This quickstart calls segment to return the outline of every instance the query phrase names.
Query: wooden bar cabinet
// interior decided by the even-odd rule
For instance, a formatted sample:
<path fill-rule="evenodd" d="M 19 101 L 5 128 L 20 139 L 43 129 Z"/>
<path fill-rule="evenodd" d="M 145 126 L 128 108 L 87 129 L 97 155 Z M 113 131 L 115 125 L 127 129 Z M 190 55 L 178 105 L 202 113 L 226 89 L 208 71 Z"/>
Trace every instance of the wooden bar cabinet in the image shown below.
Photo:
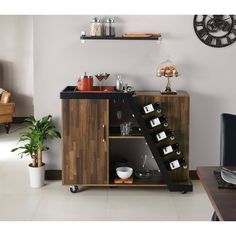
<path fill-rule="evenodd" d="M 151 132 L 146 125 L 145 117 L 140 112 L 140 108 L 146 105 L 157 101 L 161 104 L 162 112 L 167 118 L 169 127 L 174 131 L 175 137 L 174 142 L 178 141 L 181 147 L 181 151 L 188 166 L 189 166 L 189 95 L 185 92 L 181 91 L 176 95 L 162 95 L 159 91 L 149 92 L 137 91 L 135 95 L 127 93 L 112 92 L 102 93 L 84 93 L 76 92 L 74 86 L 68 86 L 60 94 L 62 102 L 62 180 L 64 185 L 69 185 L 71 192 L 77 192 L 82 186 L 97 186 L 160 187 L 167 186 L 170 191 L 176 191 L 185 192 L 192 191 L 192 184 L 189 178 L 189 169 L 178 168 L 172 171 L 168 171 L 165 166 L 165 161 L 158 151 L 159 146 L 164 144 L 157 144 L 153 141 Z M 116 176 L 113 165 L 117 158 L 118 153 L 128 159 L 131 158 L 130 163 L 134 166 L 139 157 L 136 155 L 131 155 L 133 147 L 129 147 L 129 140 L 138 145 L 142 142 L 148 146 L 159 168 L 159 173 L 151 178 L 143 179 L 134 178 L 133 184 L 115 184 L 114 179 Z M 134 125 L 134 129 L 132 135 L 128 136 L 121 136 L 119 126 L 122 121 L 131 121 Z M 117 109 L 123 114 L 121 120 L 117 119 Z M 170 155 L 167 159 L 173 160 L 179 157 Z M 114 147 L 118 147 L 118 152 L 114 151 Z M 128 149 L 129 149 L 129 156 L 125 156 Z M 121 147 L 124 143 L 125 147 Z"/>

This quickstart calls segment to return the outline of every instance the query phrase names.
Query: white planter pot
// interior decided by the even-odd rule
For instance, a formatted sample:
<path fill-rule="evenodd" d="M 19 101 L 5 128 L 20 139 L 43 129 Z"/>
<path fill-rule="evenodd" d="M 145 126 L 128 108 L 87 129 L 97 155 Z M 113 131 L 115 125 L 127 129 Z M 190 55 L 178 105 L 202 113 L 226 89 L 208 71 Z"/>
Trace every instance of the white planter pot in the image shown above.
<path fill-rule="evenodd" d="M 44 164 L 40 167 L 33 167 L 30 163 L 29 168 L 30 185 L 33 188 L 39 188 L 43 186 L 44 185 L 45 177 L 45 164 Z"/>

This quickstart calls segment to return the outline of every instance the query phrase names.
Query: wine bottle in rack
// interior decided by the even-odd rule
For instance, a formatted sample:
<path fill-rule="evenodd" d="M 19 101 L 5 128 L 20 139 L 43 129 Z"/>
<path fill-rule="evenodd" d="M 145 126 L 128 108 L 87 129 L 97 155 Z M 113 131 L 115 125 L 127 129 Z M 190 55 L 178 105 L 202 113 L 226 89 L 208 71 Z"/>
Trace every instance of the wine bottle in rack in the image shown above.
<path fill-rule="evenodd" d="M 155 142 L 159 142 L 165 140 L 167 138 L 171 139 L 169 140 L 174 140 L 175 138 L 172 130 L 171 129 L 167 129 L 167 130 L 162 131 L 154 135 L 153 136 Z"/>
<path fill-rule="evenodd" d="M 181 167 L 185 169 L 187 168 L 187 165 L 184 159 L 185 158 L 180 158 L 182 159 L 178 159 L 170 162 L 166 162 L 165 164 L 168 171 L 171 171 L 177 169 Z"/>
<path fill-rule="evenodd" d="M 157 111 L 159 114 L 161 111 L 160 104 L 158 102 L 154 102 L 156 103 L 149 104 L 143 107 L 142 113 L 144 114 L 148 114 L 152 112 Z"/>
<path fill-rule="evenodd" d="M 182 154 L 181 153 L 181 151 L 179 149 L 179 144 L 177 143 L 170 145 L 164 147 L 160 149 L 159 149 L 161 157 L 162 155 L 163 157 L 173 153 L 174 152 L 178 155 Z"/>
<path fill-rule="evenodd" d="M 149 128 L 153 128 L 158 126 L 162 124 L 165 126 L 163 127 L 167 127 L 168 125 L 166 117 L 163 115 L 159 117 L 155 117 L 155 118 L 150 120 L 147 124 L 147 125 Z"/>

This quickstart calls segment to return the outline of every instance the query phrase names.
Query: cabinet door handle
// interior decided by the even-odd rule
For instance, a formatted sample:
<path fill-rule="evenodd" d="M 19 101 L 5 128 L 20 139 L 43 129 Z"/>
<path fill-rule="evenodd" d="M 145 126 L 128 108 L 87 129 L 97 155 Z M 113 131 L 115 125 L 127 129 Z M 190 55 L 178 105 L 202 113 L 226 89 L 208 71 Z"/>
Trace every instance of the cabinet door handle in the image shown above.
<path fill-rule="evenodd" d="M 103 131 L 103 136 L 102 141 L 105 142 L 106 140 L 105 139 L 106 135 L 105 124 L 102 125 Z"/>

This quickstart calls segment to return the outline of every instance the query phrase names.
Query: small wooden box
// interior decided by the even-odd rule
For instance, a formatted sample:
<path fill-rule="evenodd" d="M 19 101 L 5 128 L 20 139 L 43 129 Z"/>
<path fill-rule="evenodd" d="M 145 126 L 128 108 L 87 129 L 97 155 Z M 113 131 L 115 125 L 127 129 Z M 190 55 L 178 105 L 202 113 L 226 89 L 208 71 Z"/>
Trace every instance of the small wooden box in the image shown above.
<path fill-rule="evenodd" d="M 115 184 L 133 184 L 133 177 L 129 177 L 131 178 L 125 179 L 116 178 L 114 181 Z"/>

